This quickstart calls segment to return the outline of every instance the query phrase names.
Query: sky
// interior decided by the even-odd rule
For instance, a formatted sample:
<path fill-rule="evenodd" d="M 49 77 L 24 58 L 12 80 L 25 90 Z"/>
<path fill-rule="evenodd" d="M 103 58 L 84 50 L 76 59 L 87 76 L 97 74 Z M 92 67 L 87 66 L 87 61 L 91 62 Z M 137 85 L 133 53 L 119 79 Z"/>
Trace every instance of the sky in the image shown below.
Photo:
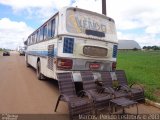
<path fill-rule="evenodd" d="M 101 0 L 0 0 L 0 48 L 4 48 L 15 49 L 19 46 L 22 46 L 28 35 L 29 35 L 40 26 L 60 9 L 66 6 L 77 6 L 77 7 L 93 11 L 101 14 L 101 4 L 102 4 Z M 115 20 L 117 31 L 117 35 L 119 40 L 125 39 L 126 40 L 134 40 L 139 43 L 141 47 L 146 46 L 150 46 L 155 45 L 160 46 L 160 0 L 106 0 L 107 4 L 107 16 L 112 18 Z"/>

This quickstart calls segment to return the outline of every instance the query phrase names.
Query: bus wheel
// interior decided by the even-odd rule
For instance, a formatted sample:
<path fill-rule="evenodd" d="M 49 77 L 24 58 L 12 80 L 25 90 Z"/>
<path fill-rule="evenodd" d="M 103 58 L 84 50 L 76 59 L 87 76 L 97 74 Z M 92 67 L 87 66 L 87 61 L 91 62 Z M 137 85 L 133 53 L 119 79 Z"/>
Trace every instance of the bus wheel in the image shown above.
<path fill-rule="evenodd" d="M 26 55 L 26 67 L 30 67 L 29 63 L 28 62 L 28 57 Z"/>
<path fill-rule="evenodd" d="M 41 64 L 39 60 L 37 63 L 37 71 L 36 69 L 37 74 L 37 78 L 40 80 L 42 80 L 44 78 L 42 73 L 41 72 Z"/>
<path fill-rule="evenodd" d="M 26 62 L 26 67 L 30 67 L 31 66 L 27 63 L 29 62 Z"/>

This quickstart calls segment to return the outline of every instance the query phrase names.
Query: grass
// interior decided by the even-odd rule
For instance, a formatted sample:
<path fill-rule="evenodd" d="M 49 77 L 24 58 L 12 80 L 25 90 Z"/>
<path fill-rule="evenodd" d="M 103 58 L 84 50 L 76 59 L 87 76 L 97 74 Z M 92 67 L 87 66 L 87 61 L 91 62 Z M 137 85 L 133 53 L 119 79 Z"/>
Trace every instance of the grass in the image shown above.
<path fill-rule="evenodd" d="M 136 83 L 143 85 L 143 86 L 145 90 L 145 95 L 148 99 L 160 102 L 160 64 L 160 51 L 120 51 L 118 52 L 117 65 L 117 69 L 121 69 L 125 70 L 128 80 L 128 81 L 130 84 L 135 82 Z"/>

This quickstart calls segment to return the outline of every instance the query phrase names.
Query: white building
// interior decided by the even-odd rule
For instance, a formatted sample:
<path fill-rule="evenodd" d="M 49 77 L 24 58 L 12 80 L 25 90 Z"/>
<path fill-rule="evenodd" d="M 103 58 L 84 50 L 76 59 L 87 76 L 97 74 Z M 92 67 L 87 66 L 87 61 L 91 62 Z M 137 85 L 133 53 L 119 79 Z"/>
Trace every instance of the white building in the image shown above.
<path fill-rule="evenodd" d="M 118 50 L 131 50 L 136 49 L 141 50 L 141 47 L 140 46 L 136 41 L 132 40 L 118 40 Z"/>

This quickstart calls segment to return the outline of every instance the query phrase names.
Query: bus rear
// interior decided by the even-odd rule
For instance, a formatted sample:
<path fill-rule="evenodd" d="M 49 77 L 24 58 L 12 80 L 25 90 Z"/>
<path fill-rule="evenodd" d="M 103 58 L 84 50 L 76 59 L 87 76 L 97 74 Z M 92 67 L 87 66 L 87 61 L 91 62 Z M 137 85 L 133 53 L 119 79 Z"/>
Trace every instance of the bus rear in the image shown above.
<path fill-rule="evenodd" d="M 79 71 L 89 70 L 93 71 L 95 76 L 98 76 L 98 72 L 103 71 L 114 71 L 116 67 L 117 47 L 118 42 L 117 38 L 115 25 L 114 20 L 103 15 L 96 13 L 84 10 L 77 8 L 68 8 L 64 11 L 66 12 L 62 11 L 59 14 L 59 24 L 60 22 L 58 29 L 58 35 L 59 37 L 57 45 L 57 57 L 55 63 L 56 61 L 56 71 L 59 72 L 71 71 L 73 72 L 73 76 L 75 81 L 79 81 L 81 80 L 79 76 Z"/>

